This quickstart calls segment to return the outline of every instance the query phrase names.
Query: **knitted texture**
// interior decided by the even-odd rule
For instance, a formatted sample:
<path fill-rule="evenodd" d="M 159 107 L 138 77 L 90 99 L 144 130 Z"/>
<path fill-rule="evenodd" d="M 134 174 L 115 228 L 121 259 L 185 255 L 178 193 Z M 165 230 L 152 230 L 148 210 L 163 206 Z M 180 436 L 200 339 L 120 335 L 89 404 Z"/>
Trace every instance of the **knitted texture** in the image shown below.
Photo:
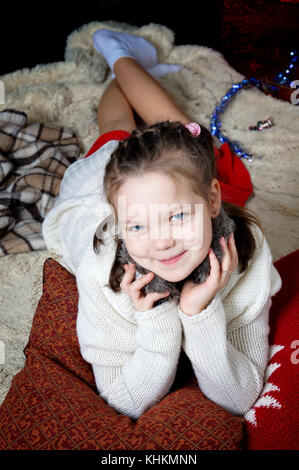
<path fill-rule="evenodd" d="M 113 215 L 102 194 L 102 180 L 105 163 L 116 143 L 109 142 L 96 152 L 92 157 L 76 162 L 66 171 L 56 205 L 48 214 L 43 225 L 43 233 L 48 248 L 62 257 L 62 263 L 68 270 L 76 275 L 79 293 L 77 331 L 83 358 L 92 364 L 99 393 L 117 410 L 135 419 L 160 400 L 169 389 L 173 381 L 181 346 L 191 361 L 198 383 L 207 397 L 234 414 L 245 414 L 257 399 L 262 388 L 264 371 L 267 363 L 268 341 L 268 316 L 272 298 L 281 289 L 281 279 L 273 264 L 268 243 L 257 226 L 252 227 L 257 247 L 245 273 L 239 274 L 237 269 L 232 273 L 228 282 L 217 294 L 205 310 L 192 317 L 184 314 L 174 300 L 165 302 L 145 312 L 136 312 L 130 298 L 124 291 L 115 293 L 107 286 L 112 265 L 115 259 L 116 243 L 111 234 L 114 224 Z M 103 243 L 99 255 L 93 251 L 93 235 L 104 218 L 107 223 L 107 230 L 103 234 Z"/>

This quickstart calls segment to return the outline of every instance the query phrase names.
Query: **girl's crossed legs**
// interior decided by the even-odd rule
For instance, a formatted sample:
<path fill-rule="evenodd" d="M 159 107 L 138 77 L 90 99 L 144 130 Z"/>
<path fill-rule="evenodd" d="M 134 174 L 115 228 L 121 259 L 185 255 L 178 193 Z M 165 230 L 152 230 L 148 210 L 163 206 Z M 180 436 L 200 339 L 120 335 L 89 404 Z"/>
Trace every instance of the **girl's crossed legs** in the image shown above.
<path fill-rule="evenodd" d="M 172 121 L 179 121 L 185 124 L 189 123 L 191 120 L 187 115 L 183 113 L 173 99 L 154 77 L 134 59 L 130 57 L 121 57 L 114 63 L 113 70 L 115 77 L 108 86 L 102 96 L 98 108 L 98 122 L 100 135 L 115 130 L 124 130 L 130 133 L 137 128 L 133 108 L 146 124 L 152 124 L 159 121 L 169 120 Z"/>

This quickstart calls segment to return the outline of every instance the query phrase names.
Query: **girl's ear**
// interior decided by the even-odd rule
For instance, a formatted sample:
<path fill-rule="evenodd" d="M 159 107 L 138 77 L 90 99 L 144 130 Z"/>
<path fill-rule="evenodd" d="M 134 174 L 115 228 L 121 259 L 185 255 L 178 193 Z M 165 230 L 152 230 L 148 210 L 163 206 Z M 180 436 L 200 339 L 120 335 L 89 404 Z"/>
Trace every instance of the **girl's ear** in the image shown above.
<path fill-rule="evenodd" d="M 218 216 L 220 212 L 221 206 L 221 193 L 220 184 L 217 178 L 213 178 L 210 188 L 210 199 L 209 197 L 210 207 L 211 217 L 214 218 Z"/>

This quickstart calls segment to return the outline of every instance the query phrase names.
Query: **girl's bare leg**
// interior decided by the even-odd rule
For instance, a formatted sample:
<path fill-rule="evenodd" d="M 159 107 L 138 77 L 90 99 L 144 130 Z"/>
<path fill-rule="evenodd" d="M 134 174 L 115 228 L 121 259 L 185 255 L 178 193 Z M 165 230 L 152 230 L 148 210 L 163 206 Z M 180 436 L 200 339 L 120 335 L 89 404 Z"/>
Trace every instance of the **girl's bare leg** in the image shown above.
<path fill-rule="evenodd" d="M 179 121 L 183 124 L 189 123 L 192 119 L 182 112 L 178 106 L 167 92 L 154 77 L 153 77 L 142 67 L 135 60 L 128 57 L 123 57 L 115 62 L 113 69 L 118 85 L 131 105 L 146 124 L 153 124 L 158 121 L 162 121 L 166 120 L 173 121 Z"/>
<path fill-rule="evenodd" d="M 137 128 L 132 108 L 125 95 L 124 95 L 115 79 L 113 79 L 104 92 L 100 100 L 97 113 L 97 116 L 100 133 L 101 134 L 115 130 L 124 130 L 130 133 Z"/>

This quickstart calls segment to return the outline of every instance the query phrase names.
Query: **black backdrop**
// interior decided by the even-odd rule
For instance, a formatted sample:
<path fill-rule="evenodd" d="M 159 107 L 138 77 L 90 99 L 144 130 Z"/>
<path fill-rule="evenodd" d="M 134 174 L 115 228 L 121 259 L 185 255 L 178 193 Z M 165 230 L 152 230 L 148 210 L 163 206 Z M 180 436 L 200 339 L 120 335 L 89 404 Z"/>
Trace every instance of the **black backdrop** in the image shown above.
<path fill-rule="evenodd" d="M 38 64 L 44 64 L 64 60 L 64 51 L 67 37 L 74 30 L 93 21 L 104 21 L 111 20 L 141 26 L 152 22 L 165 25 L 175 31 L 175 44 L 193 44 L 204 45 L 221 51 L 221 23 L 222 1 L 218 0 L 209 2 L 197 0 L 192 1 L 164 0 L 104 0 L 96 0 L 92 2 L 65 2 L 41 1 L 37 3 L 24 2 L 20 3 L 8 0 L 5 4 L 5 9 L 0 12 L 1 18 L 1 26 L 0 30 L 1 48 L 0 75 L 24 68 L 31 68 Z"/>

